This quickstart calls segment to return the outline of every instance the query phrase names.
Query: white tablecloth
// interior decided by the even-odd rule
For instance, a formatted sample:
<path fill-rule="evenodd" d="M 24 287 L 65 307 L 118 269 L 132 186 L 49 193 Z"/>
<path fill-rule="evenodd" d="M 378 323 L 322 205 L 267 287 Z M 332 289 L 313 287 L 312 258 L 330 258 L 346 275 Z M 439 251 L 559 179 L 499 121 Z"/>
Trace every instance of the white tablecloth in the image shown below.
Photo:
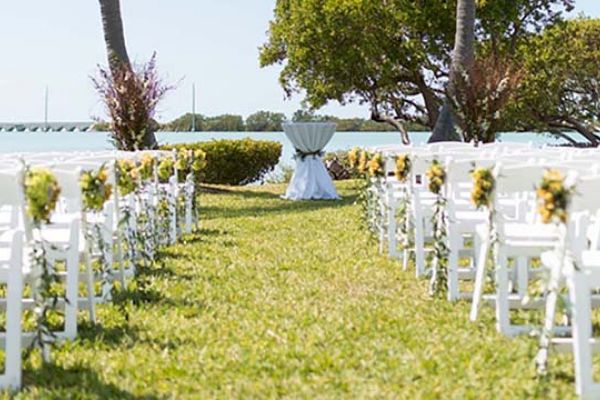
<path fill-rule="evenodd" d="M 336 126 L 334 123 L 295 123 L 291 124 L 284 124 L 284 130 L 288 138 L 292 143 L 297 151 L 304 153 L 304 157 L 299 154 L 296 158 L 297 164 L 296 169 L 286 193 L 285 198 L 293 200 L 339 199 L 333 182 L 323 163 L 319 154 L 325 147 L 334 135 Z"/>

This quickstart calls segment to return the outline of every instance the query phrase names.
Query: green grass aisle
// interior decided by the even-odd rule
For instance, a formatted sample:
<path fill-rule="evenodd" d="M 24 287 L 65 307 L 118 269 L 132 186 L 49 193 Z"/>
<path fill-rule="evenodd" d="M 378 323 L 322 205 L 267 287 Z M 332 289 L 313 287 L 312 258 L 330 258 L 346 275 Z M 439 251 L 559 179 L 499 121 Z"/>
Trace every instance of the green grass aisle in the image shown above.
<path fill-rule="evenodd" d="M 288 202 L 280 199 L 281 186 L 227 189 L 203 196 L 203 232 L 184 243 L 165 250 L 158 265 L 111 305 L 100 306 L 100 327 L 83 326 L 79 340 L 55 351 L 55 367 L 25 364 L 25 388 L 18 398 L 162 399 L 247 398 L 427 398 L 455 399 L 476 398 L 573 398 L 572 370 L 570 356 L 552 357 L 552 375 L 546 382 L 535 378 L 533 359 L 537 341 L 528 338 L 506 339 L 496 334 L 490 309 L 478 324 L 467 323 L 468 303 L 451 304 L 426 297 L 426 282 L 417 282 L 411 272 L 402 272 L 399 264 L 377 254 L 377 246 L 360 230 L 358 209 L 353 203 L 352 183 L 339 185 L 344 202 Z"/>

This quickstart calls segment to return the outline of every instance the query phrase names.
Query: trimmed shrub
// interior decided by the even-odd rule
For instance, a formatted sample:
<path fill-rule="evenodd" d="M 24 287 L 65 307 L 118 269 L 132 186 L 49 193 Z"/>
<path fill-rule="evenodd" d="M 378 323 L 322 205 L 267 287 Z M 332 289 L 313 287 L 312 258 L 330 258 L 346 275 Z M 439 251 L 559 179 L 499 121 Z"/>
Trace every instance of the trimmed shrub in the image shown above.
<path fill-rule="evenodd" d="M 247 138 L 240 140 L 216 140 L 204 142 L 163 146 L 162 149 L 184 148 L 189 149 L 202 149 L 206 154 L 207 165 L 203 173 L 203 182 L 211 184 L 244 185 L 263 180 L 266 174 L 274 170 L 279 161 L 282 151 L 282 146 L 279 142 L 265 141 L 258 141 Z"/>

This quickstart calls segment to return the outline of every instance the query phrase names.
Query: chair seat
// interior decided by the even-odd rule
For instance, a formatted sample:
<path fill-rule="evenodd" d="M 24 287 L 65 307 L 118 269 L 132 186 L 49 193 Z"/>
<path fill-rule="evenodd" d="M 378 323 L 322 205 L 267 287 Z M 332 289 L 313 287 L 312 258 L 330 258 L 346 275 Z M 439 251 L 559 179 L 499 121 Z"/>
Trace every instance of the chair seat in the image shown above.
<path fill-rule="evenodd" d="M 12 255 L 12 248 L 6 247 L 0 247 L 0 282 L 8 282 L 9 266 L 8 268 Z M 22 249 L 23 255 L 22 254 L 23 272 L 23 276 L 28 276 L 31 274 L 30 255 L 30 249 L 26 247 Z"/>
<path fill-rule="evenodd" d="M 66 228 L 54 227 L 51 227 L 42 229 L 42 238 L 46 241 L 54 245 L 66 248 L 70 243 L 71 233 L 70 229 Z M 85 249 L 85 240 L 81 232 L 79 234 L 78 246 L 78 250 L 81 254 Z"/>

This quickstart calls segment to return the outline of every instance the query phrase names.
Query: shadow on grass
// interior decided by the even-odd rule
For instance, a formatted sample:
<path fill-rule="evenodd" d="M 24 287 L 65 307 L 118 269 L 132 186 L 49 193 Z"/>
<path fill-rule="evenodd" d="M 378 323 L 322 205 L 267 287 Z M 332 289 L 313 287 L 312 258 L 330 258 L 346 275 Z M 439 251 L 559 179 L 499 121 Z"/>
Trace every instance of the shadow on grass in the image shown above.
<path fill-rule="evenodd" d="M 273 200 L 268 205 L 256 206 L 251 203 L 247 206 L 242 205 L 237 207 L 230 207 L 202 206 L 200 211 L 204 220 L 235 218 L 256 216 L 262 214 L 283 214 L 303 212 L 308 212 L 330 208 L 335 209 L 346 207 L 355 203 L 357 199 L 357 195 L 344 196 L 341 201 L 325 200 L 292 201 L 283 199 L 277 194 L 263 191 L 243 190 L 232 190 L 220 189 L 218 194 L 239 197 L 243 200 L 261 199 L 262 200 Z"/>
<path fill-rule="evenodd" d="M 135 280 L 133 284 L 129 284 L 126 288 L 116 291 L 113 296 L 113 304 L 118 307 L 130 303 L 136 306 L 144 304 L 150 304 L 165 303 L 168 301 L 163 294 L 152 285 L 156 275 L 156 272 L 145 272 L 145 268 L 138 270 Z M 175 272 L 168 272 L 171 276 L 175 276 Z"/>
<path fill-rule="evenodd" d="M 110 399 L 137 400 L 157 400 L 162 398 L 152 395 L 138 396 L 119 388 L 116 385 L 108 383 L 102 381 L 97 373 L 83 364 L 79 364 L 72 367 L 66 368 L 53 364 L 46 364 L 32 371 L 25 371 L 24 378 L 25 389 L 27 392 L 28 387 L 38 386 L 46 391 L 54 391 L 56 395 L 50 395 L 43 398 L 54 398 L 58 399 L 71 398 L 87 398 Z"/>
<path fill-rule="evenodd" d="M 131 342 L 137 341 L 139 337 L 139 329 L 132 326 L 126 321 L 117 326 L 107 327 L 100 323 L 93 324 L 86 320 L 84 323 L 80 323 L 79 340 L 83 343 L 90 342 L 88 343 L 100 342 L 104 345 L 111 346 L 117 346 L 123 344 L 124 341 Z"/>

